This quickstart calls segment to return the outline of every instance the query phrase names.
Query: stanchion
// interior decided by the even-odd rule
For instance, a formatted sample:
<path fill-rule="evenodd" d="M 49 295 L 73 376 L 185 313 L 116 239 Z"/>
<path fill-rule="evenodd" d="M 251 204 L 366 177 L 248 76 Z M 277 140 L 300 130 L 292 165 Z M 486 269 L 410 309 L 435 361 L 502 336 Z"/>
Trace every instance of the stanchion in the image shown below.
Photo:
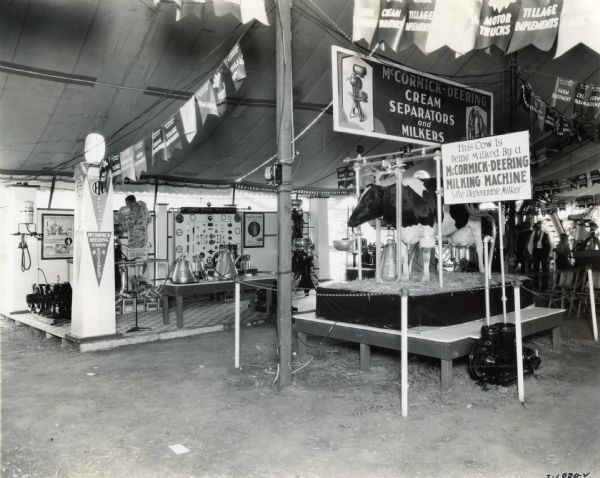
<path fill-rule="evenodd" d="M 376 222 L 376 236 L 375 269 L 376 267 L 375 275 L 375 279 L 376 283 L 382 283 L 381 274 L 381 219 L 377 217 Z M 377 171 L 375 177 L 375 184 L 378 185 L 380 184 L 381 176 L 381 172 Z"/>
<path fill-rule="evenodd" d="M 438 265 L 439 287 L 443 289 L 443 261 L 442 238 L 442 199 L 443 193 L 441 179 L 441 162 L 442 158 L 441 151 L 435 151 L 434 157 L 436 165 L 436 185 L 437 207 L 438 237 Z"/>
<path fill-rule="evenodd" d="M 490 236 L 485 236 L 483 240 L 484 258 L 484 266 L 485 270 L 484 274 L 485 284 L 485 304 L 486 320 L 486 324 L 489 328 L 490 322 L 490 308 L 489 285 L 488 265 L 489 261 L 489 254 L 488 247 L 489 249 L 489 244 L 492 239 Z"/>
<path fill-rule="evenodd" d="M 506 302 L 507 300 L 505 288 L 505 279 L 504 256 L 503 240 L 504 228 L 504 221 L 502 207 L 502 203 L 498 201 L 497 206 L 498 204 L 499 230 L 499 253 L 501 273 L 502 291 L 502 297 L 501 297 L 503 312 L 503 322 L 506 323 L 507 321 L 507 317 Z"/>
<path fill-rule="evenodd" d="M 522 342 L 521 316 L 520 295 L 520 281 L 516 280 L 514 284 L 514 301 L 515 315 L 516 353 L 517 375 L 518 395 L 520 402 L 524 403 L 523 363 Z"/>
<path fill-rule="evenodd" d="M 594 341 L 598 341 L 598 332 L 596 310 L 594 292 L 593 274 L 591 268 L 587 268 L 588 280 L 588 285 L 590 297 L 590 306 L 591 310 L 592 322 Z"/>
<path fill-rule="evenodd" d="M 355 237 L 357 238 L 357 249 L 358 259 L 357 263 L 358 269 L 357 276 L 358 280 L 362 280 L 362 243 L 361 228 L 359 224 L 356 229 Z M 361 158 L 360 153 L 354 166 L 356 195 L 357 203 L 360 198 L 360 184 L 361 164 L 358 162 Z"/>
<path fill-rule="evenodd" d="M 401 294 L 401 398 L 402 416 L 407 418 L 408 408 L 408 293 L 406 289 L 402 289 Z"/>
<path fill-rule="evenodd" d="M 240 360 L 240 284 L 236 281 L 234 286 L 235 306 L 235 358 L 234 360 L 235 368 L 240 368 L 239 358 Z"/>
<path fill-rule="evenodd" d="M 401 243 L 402 213 L 402 180 L 404 165 L 401 160 L 397 159 L 395 168 L 396 186 L 396 267 L 397 277 L 396 282 L 400 282 L 402 279 L 403 272 L 402 256 L 401 258 L 402 250 Z M 408 255 L 408 248 L 407 253 Z"/>

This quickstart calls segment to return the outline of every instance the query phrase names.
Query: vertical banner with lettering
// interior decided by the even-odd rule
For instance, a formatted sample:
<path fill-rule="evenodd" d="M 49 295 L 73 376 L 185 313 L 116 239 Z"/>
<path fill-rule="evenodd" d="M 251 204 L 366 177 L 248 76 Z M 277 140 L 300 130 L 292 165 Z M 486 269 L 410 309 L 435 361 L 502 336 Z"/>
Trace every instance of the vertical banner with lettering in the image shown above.
<path fill-rule="evenodd" d="M 122 174 L 123 178 L 127 178 L 135 180 L 136 178 L 134 163 L 134 148 L 135 147 L 131 146 L 120 152 L 120 157 Z"/>
<path fill-rule="evenodd" d="M 400 45 L 400 40 L 402 36 L 406 18 L 406 9 L 408 0 L 381 0 L 379 11 L 379 15 L 375 32 L 373 38 L 372 47 L 383 41 L 386 46 L 397 52 Z"/>
<path fill-rule="evenodd" d="M 202 124 L 206 123 L 206 118 L 210 115 L 220 116 L 216 101 L 216 96 L 211 81 L 206 81 L 194 95 L 198 104 L 201 118 Z"/>
<path fill-rule="evenodd" d="M 511 37 L 519 10 L 520 2 L 508 0 L 483 0 L 480 16 L 479 27 L 475 48 L 480 50 L 494 45 L 504 52 L 508 48 Z"/>
<path fill-rule="evenodd" d="M 586 84 L 579 84 L 577 88 L 574 103 L 574 111 L 580 119 L 591 121 L 598 119 L 600 112 L 600 87 Z"/>
<path fill-rule="evenodd" d="M 424 2 L 419 0 L 407 0 L 407 6 L 406 21 L 404 27 L 404 33 L 401 39 L 400 49 L 404 49 L 410 46 L 414 43 L 422 52 L 426 52 L 426 43 L 436 3 L 436 0 L 432 0 L 428 2 Z"/>
<path fill-rule="evenodd" d="M 436 3 L 426 43 L 426 49 L 427 53 L 434 51 L 444 46 L 447 46 L 459 54 L 466 54 L 474 48 L 477 33 L 479 24 L 479 17 L 481 5 L 480 1 L 448 0 L 444 0 Z"/>
<path fill-rule="evenodd" d="M 529 143 L 529 131 L 513 133 L 457 143 L 442 144 L 442 151 L 444 204 L 458 204 L 530 199 L 532 190 L 530 170 Z"/>
<path fill-rule="evenodd" d="M 176 149 L 182 149 L 181 141 L 179 133 L 174 116 L 173 116 L 162 126 L 165 144 L 165 156 L 167 161 L 172 156 Z"/>
<path fill-rule="evenodd" d="M 120 160 L 120 155 L 116 154 L 117 155 L 112 155 L 110 158 L 110 165 L 113 178 L 116 178 L 120 176 L 122 172 Z"/>
<path fill-rule="evenodd" d="M 136 180 L 141 177 L 141 173 L 147 170 L 146 148 L 144 138 L 134 145 L 134 164 L 135 174 Z"/>
<path fill-rule="evenodd" d="M 378 25 L 380 5 L 380 0 L 354 0 L 353 23 L 352 41 L 355 42 L 362 40 L 366 41 L 367 44 L 371 45 Z"/>
<path fill-rule="evenodd" d="M 192 142 L 197 132 L 197 122 L 196 113 L 195 98 L 190 98 L 180 109 L 180 115 L 182 123 L 184 135 L 188 144 Z"/>
<path fill-rule="evenodd" d="M 87 236 L 88 242 L 98 286 L 100 286 L 107 255 L 108 249 L 111 245 L 111 232 L 103 232 L 99 231 L 97 232 L 87 232 Z"/>
<path fill-rule="evenodd" d="M 236 90 L 240 87 L 243 80 L 247 77 L 243 55 L 240 46 L 238 42 L 232 49 L 224 61 L 225 65 L 230 71 L 232 80 L 235 86 Z"/>
<path fill-rule="evenodd" d="M 220 65 L 216 70 L 211 80 L 215 95 L 217 104 L 217 108 L 220 116 L 225 112 L 227 105 L 227 93 L 226 80 L 225 76 L 228 73 L 224 65 Z"/>
<path fill-rule="evenodd" d="M 517 17 L 509 47 L 506 53 L 511 53 L 532 44 L 539 49 L 543 51 L 548 51 L 553 45 L 556 38 L 563 0 L 521 0 L 521 8 Z"/>
<path fill-rule="evenodd" d="M 373 58 L 337 47 L 332 47 L 332 65 L 334 130 L 348 133 L 427 145 L 434 145 L 442 143 L 489 136 L 493 131 L 493 94 L 388 62 L 384 64 Z"/>
<path fill-rule="evenodd" d="M 557 77 L 556 79 L 554 91 L 552 94 L 552 107 L 553 107 L 562 114 L 569 115 L 573 112 L 573 106 L 578 82 L 573 80 Z"/>
<path fill-rule="evenodd" d="M 152 165 L 156 164 L 156 161 L 159 160 L 167 161 L 165 153 L 165 148 L 164 135 L 162 127 L 157 130 L 153 131 L 151 138 L 152 138 Z"/>

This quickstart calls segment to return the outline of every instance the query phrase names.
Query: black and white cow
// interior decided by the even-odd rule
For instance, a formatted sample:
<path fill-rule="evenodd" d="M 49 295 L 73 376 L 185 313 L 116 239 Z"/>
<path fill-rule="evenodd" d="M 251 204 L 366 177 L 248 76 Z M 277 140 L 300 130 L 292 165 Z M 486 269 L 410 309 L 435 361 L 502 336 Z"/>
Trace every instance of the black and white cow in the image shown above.
<path fill-rule="evenodd" d="M 407 245 L 419 244 L 423 253 L 423 282 L 430 281 L 429 267 L 431 248 L 436 246 L 437 222 L 437 204 L 435 179 L 421 179 L 409 178 L 402 181 L 402 210 L 401 247 L 403 266 L 403 280 L 408 280 L 409 276 Z M 479 272 L 484 273 L 483 256 L 483 245 L 481 225 L 481 217 L 471 215 L 466 205 L 443 205 L 442 233 L 453 246 L 470 246 L 475 245 L 478 257 Z M 387 223 L 396 226 L 396 184 L 389 186 L 370 185 L 366 187 L 347 223 L 349 227 L 355 227 L 373 219 L 380 218 Z"/>

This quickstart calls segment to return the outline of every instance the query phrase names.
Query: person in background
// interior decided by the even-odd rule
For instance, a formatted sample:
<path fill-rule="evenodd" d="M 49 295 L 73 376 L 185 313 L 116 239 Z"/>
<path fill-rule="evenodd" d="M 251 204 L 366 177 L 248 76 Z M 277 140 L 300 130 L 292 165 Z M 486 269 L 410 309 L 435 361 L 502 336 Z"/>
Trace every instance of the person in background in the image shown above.
<path fill-rule="evenodd" d="M 590 231 L 588 237 L 584 241 L 582 245 L 582 250 L 587 251 L 600 251 L 600 240 L 596 234 L 598 226 L 595 222 L 590 222 Z"/>
<path fill-rule="evenodd" d="M 527 249 L 532 259 L 532 270 L 534 286 L 542 290 L 546 290 L 548 286 L 549 258 L 551 247 L 549 236 L 547 232 L 542 227 L 542 222 L 538 221 L 534 225 L 533 231 L 530 236 Z"/>
<path fill-rule="evenodd" d="M 571 263 L 573 259 L 571 253 L 569 242 L 569 235 L 563 232 L 560 236 L 560 241 L 554 249 L 556 253 L 555 262 L 555 266 L 558 273 L 556 279 L 558 284 L 560 282 L 560 277 L 564 271 L 571 267 Z"/>
<path fill-rule="evenodd" d="M 527 245 L 531 234 L 531 225 L 529 221 L 526 221 L 517 226 L 516 240 L 515 244 L 516 264 L 516 271 L 519 272 L 525 273 L 529 272 L 530 262 L 528 259 Z"/>

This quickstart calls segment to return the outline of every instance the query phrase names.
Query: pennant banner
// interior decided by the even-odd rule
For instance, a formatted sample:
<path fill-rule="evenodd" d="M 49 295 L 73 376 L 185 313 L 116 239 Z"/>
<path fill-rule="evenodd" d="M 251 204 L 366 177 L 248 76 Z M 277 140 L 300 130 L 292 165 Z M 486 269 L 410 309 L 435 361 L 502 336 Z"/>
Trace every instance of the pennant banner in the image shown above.
<path fill-rule="evenodd" d="M 504 52 L 508 47 L 519 9 L 519 2 L 515 2 L 507 0 L 483 0 L 480 14 L 479 27 L 475 47 L 477 49 L 483 49 L 495 45 Z"/>
<path fill-rule="evenodd" d="M 598 25 L 600 25 L 600 2 L 597 0 L 566 0 L 562 8 L 560 19 L 555 58 L 558 57 L 579 43 L 585 44 L 600 54 L 600 36 L 598 33 Z"/>
<path fill-rule="evenodd" d="M 398 51 L 406 20 L 406 10 L 407 4 L 405 0 L 381 0 L 381 4 L 379 8 L 379 13 L 373 40 L 373 46 L 383 42 L 394 51 Z"/>
<path fill-rule="evenodd" d="M 197 131 L 197 123 L 195 105 L 195 98 L 190 98 L 180 109 L 180 115 L 184 134 L 188 143 L 191 143 L 195 136 Z"/>
<path fill-rule="evenodd" d="M 103 274 L 104 267 L 109 247 L 111 247 L 111 232 L 100 232 L 87 232 L 87 237 L 98 285 L 100 285 Z"/>
<path fill-rule="evenodd" d="M 121 175 L 121 166 L 120 159 L 119 155 L 114 155 L 110 157 L 110 163 L 112 175 L 116 178 L 116 177 Z"/>
<path fill-rule="evenodd" d="M 515 24 L 513 33 L 509 48 L 505 53 L 511 53 L 532 44 L 542 51 L 547 51 L 551 49 L 555 41 L 558 30 L 560 16 L 562 8 L 562 0 L 521 0 L 521 8 Z"/>
<path fill-rule="evenodd" d="M 123 178 L 127 178 L 135 180 L 136 178 L 134 163 L 134 147 L 130 146 L 124 150 L 120 153 L 121 171 Z"/>
<path fill-rule="evenodd" d="M 401 49 L 407 48 L 414 43 L 421 51 L 426 52 L 426 44 L 429 31 L 431 24 L 436 3 L 436 0 L 430 0 L 428 3 L 421 0 L 408 0 L 405 27 L 405 31 L 402 37 L 401 45 Z"/>
<path fill-rule="evenodd" d="M 480 5 L 480 1 L 466 2 L 462 0 L 437 1 L 435 8 L 426 44 L 426 50 L 428 53 L 434 51 L 443 46 L 447 46 L 459 54 L 465 54 L 474 48 L 479 24 Z"/>
<path fill-rule="evenodd" d="M 379 0 L 355 0 L 353 18 L 353 28 L 352 41 L 357 42 L 364 39 L 368 44 L 375 44 L 373 38 L 378 25 L 380 2 Z"/>
<path fill-rule="evenodd" d="M 179 132 L 176 123 L 174 115 L 162 126 L 165 144 L 165 156 L 167 161 L 172 156 L 176 149 L 181 149 L 182 146 Z"/>
<path fill-rule="evenodd" d="M 136 180 L 141 177 L 141 173 L 147 171 L 147 162 L 146 155 L 145 140 L 143 139 L 134 145 L 134 162 L 135 176 Z"/>
<path fill-rule="evenodd" d="M 552 106 L 564 115 L 570 115 L 573 111 L 573 106 L 578 82 L 568 79 L 557 77 L 556 80 L 554 92 L 552 94 Z"/>
<path fill-rule="evenodd" d="M 586 84 L 578 84 L 574 102 L 574 111 L 580 116 L 583 121 L 591 121 L 599 118 L 600 110 L 600 87 Z"/>
<path fill-rule="evenodd" d="M 217 106 L 215 91 L 212 86 L 212 81 L 206 81 L 194 95 L 199 107 L 202 124 L 206 123 L 206 118 L 210 115 L 220 116 Z"/>
<path fill-rule="evenodd" d="M 165 156 L 165 148 L 164 135 L 162 127 L 152 133 L 152 165 L 156 164 L 156 161 L 159 160 L 167 161 L 167 158 Z"/>
<path fill-rule="evenodd" d="M 228 55 L 224 62 L 225 65 L 229 71 L 236 90 L 241 86 L 242 80 L 246 78 L 246 72 L 244 60 L 242 52 L 238 42 L 232 49 Z"/>

